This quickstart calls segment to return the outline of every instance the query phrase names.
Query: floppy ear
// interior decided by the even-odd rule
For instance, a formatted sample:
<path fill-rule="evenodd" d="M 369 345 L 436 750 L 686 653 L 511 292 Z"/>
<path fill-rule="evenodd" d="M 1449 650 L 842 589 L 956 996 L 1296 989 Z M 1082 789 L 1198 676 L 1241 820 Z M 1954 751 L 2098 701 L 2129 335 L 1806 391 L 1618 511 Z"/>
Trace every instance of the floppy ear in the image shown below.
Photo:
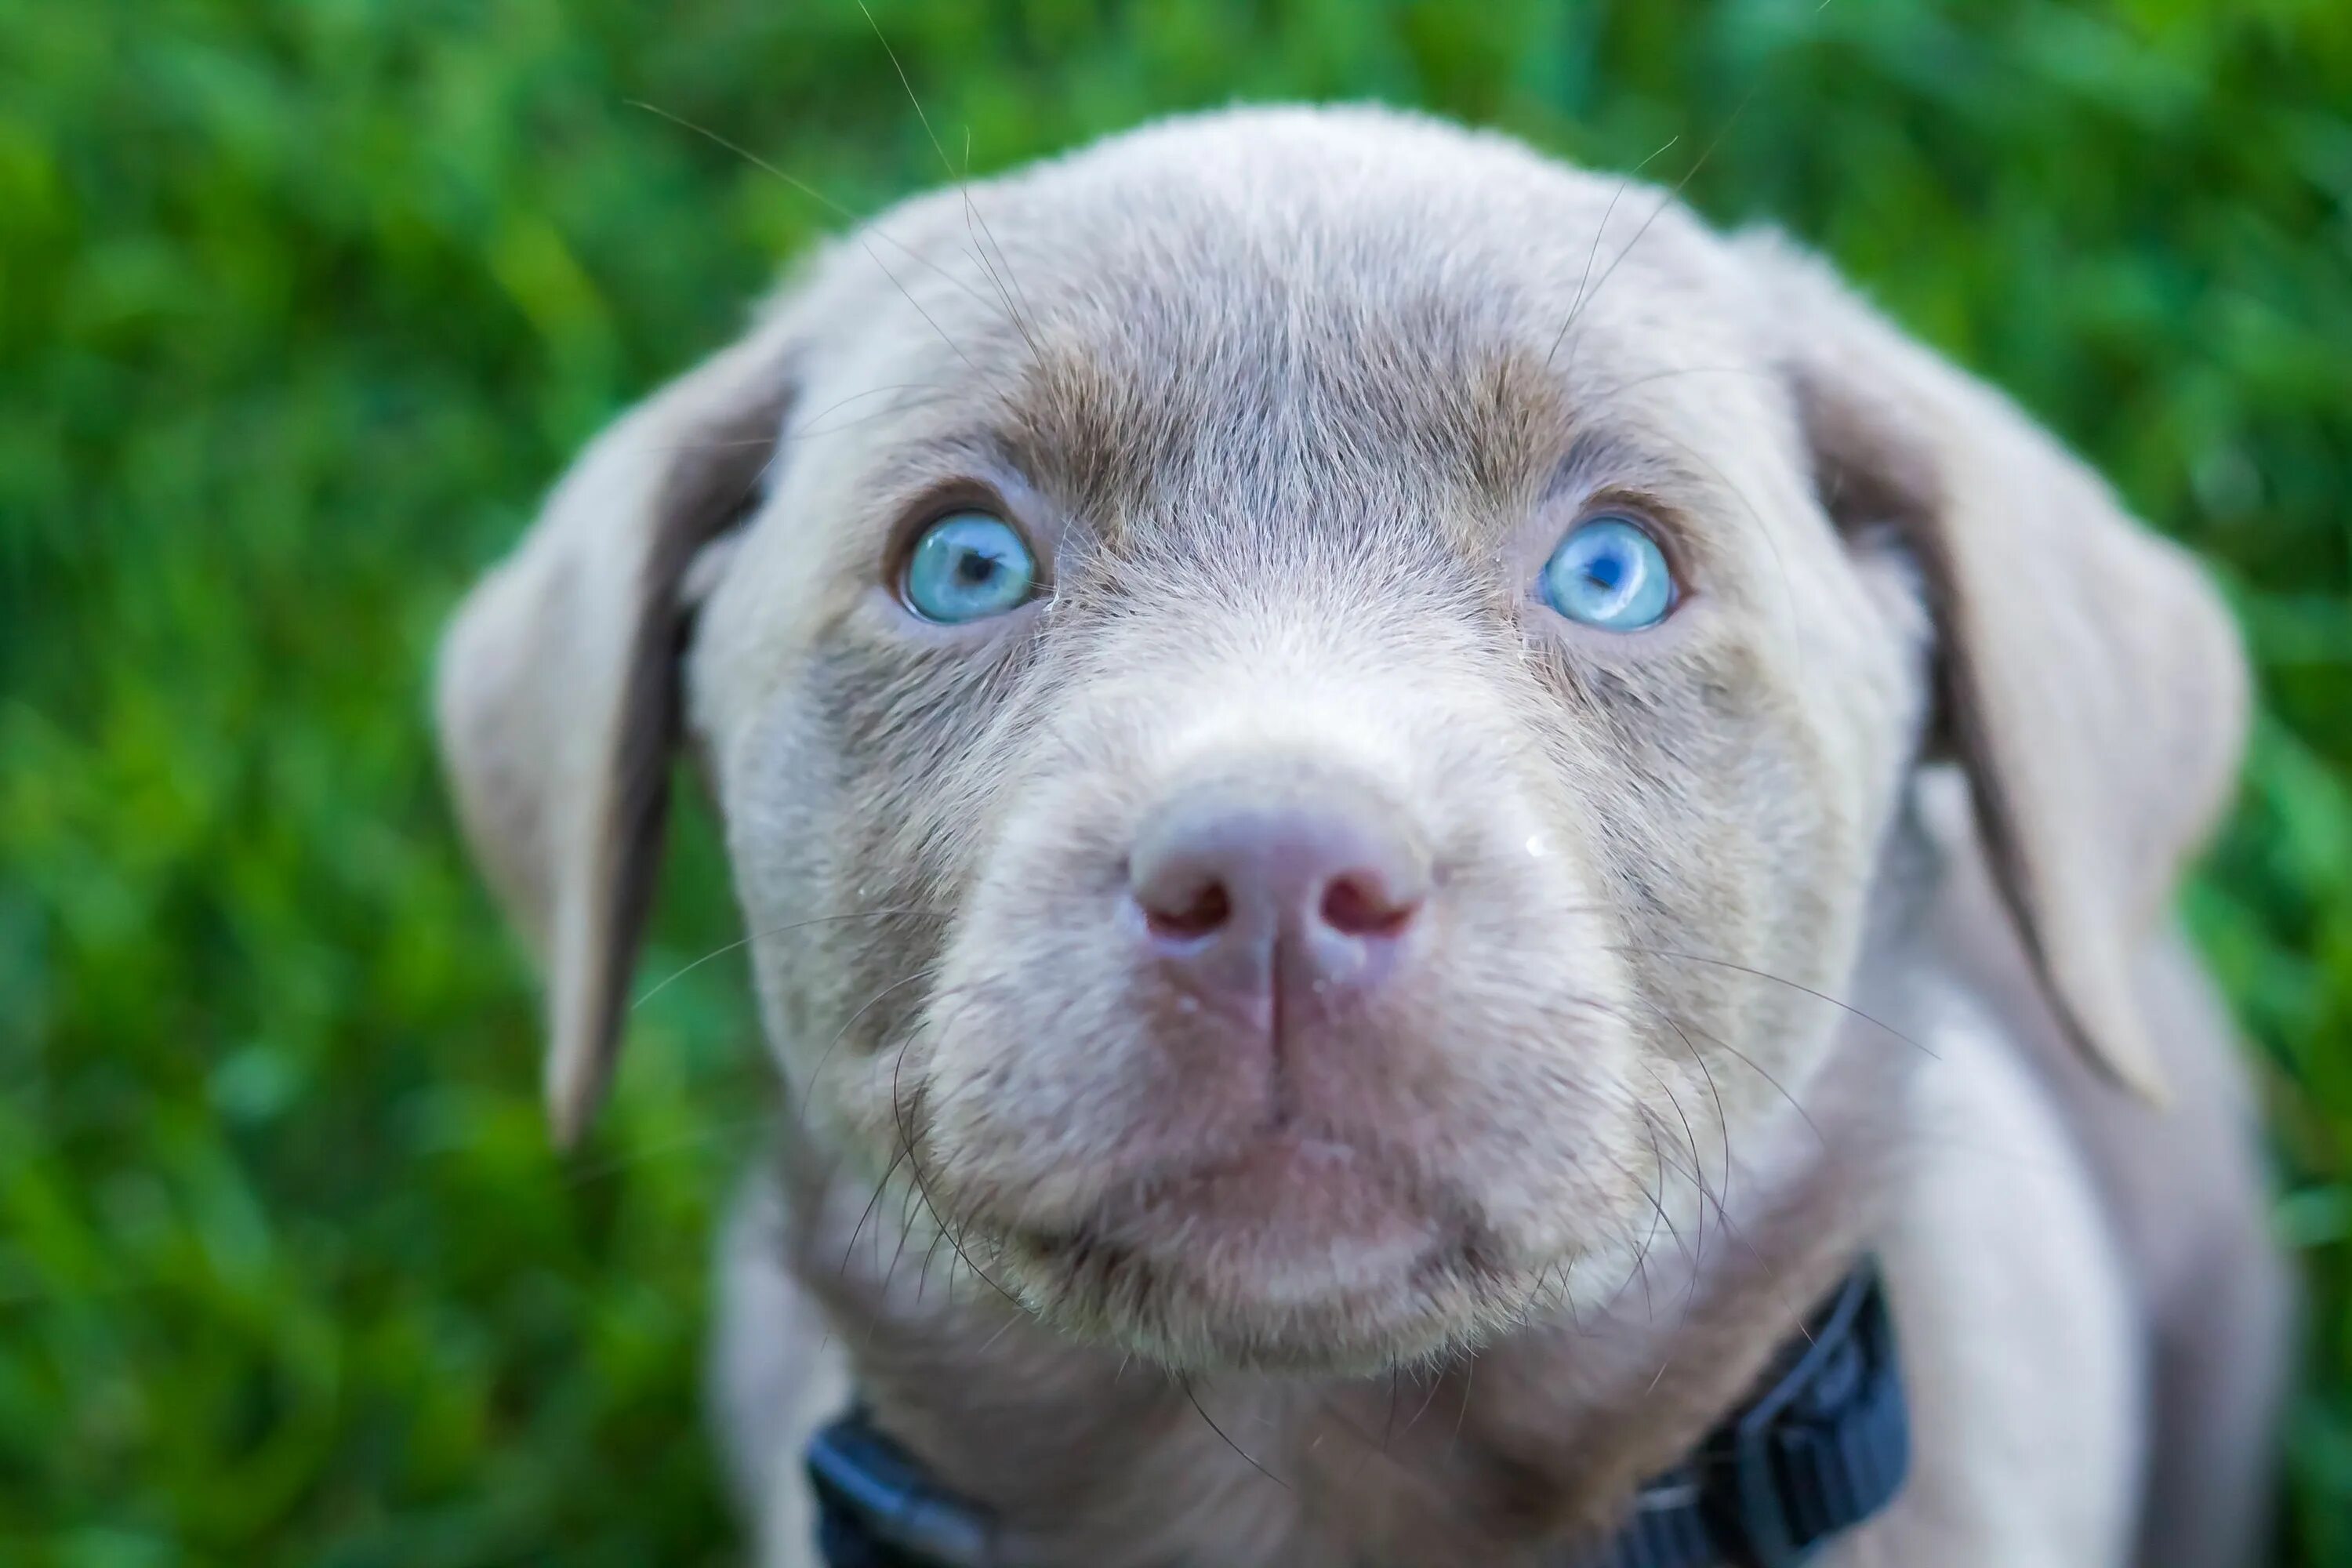
<path fill-rule="evenodd" d="M 772 321 L 639 405 L 598 437 L 562 480 L 521 543 L 470 592 L 443 637 L 435 701 L 445 763 L 464 831 L 492 887 L 532 950 L 547 985 L 546 1093 L 556 1140 L 568 1146 L 582 1132 L 609 1079 L 630 972 L 656 879 L 680 708 L 677 668 L 688 622 L 681 584 L 698 549 L 741 518 L 759 492 L 789 398 L 787 351 Z"/>
<path fill-rule="evenodd" d="M 2057 1010 L 2079 1047 L 2110 1074 L 2159 1101 L 2166 1089 L 2131 977 L 2134 953 L 2168 904 L 2184 861 L 2207 837 L 2232 792 L 2247 721 L 2249 676 L 2241 643 L 2225 608 L 2187 553 L 2133 521 L 2104 483 L 2002 396 L 1909 341 L 1856 300 L 1825 268 L 1768 236 L 1740 241 L 1759 276 L 1829 510 L 1843 522 L 1892 521 L 1906 535 L 1926 579 L 1939 639 L 1944 726 L 1967 775 L 1996 875 Z"/>

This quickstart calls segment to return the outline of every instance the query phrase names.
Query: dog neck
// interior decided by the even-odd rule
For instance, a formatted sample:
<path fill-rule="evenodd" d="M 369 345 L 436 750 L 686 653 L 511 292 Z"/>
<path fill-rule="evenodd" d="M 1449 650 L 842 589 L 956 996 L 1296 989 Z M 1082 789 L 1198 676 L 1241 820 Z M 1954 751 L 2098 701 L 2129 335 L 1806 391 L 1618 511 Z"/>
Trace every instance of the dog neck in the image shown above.
<path fill-rule="evenodd" d="M 1553 1563 L 1613 1528 L 1638 1486 L 1681 1458 L 1750 1390 L 1768 1362 L 1866 1248 L 1895 1153 L 1909 1060 L 1880 1024 L 1852 1019 L 1806 1097 L 1709 1176 L 1699 1225 L 1664 1226 L 1611 1299 L 1437 1363 L 1363 1379 L 1226 1371 L 1180 1374 L 1061 1336 L 1011 1301 L 924 1216 L 918 1194 L 874 1189 L 804 1152 L 787 1161 L 792 1265 L 803 1287 L 821 1302 L 875 1419 L 944 1487 L 989 1509 L 1030 1563 L 1124 1564 Z"/>

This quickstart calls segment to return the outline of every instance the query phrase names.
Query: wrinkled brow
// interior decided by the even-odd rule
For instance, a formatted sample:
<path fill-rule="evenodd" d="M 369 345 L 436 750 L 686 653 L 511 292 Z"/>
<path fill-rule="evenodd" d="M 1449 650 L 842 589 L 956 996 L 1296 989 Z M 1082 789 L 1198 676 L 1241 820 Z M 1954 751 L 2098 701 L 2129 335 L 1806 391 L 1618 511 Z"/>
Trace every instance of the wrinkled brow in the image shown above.
<path fill-rule="evenodd" d="M 1286 485 L 1383 480 L 1390 489 L 1507 506 L 1532 503 L 1554 471 L 1572 428 L 1565 390 L 1540 356 L 1502 338 L 1342 335 L 1291 344 L 1238 331 L 1220 342 L 1192 342 L 1139 363 L 1131 341 L 1096 353 L 1078 343 L 1049 344 L 1023 368 L 996 434 L 1010 462 L 1076 512 L 1108 518 L 1171 491 L 1195 488 L 1271 500 Z"/>
<path fill-rule="evenodd" d="M 1543 497 L 1548 500 L 1597 489 L 1621 489 L 1660 496 L 1718 488 L 1725 482 L 1719 471 L 1686 448 L 1654 432 L 1588 423 L 1577 429 L 1551 474 Z"/>

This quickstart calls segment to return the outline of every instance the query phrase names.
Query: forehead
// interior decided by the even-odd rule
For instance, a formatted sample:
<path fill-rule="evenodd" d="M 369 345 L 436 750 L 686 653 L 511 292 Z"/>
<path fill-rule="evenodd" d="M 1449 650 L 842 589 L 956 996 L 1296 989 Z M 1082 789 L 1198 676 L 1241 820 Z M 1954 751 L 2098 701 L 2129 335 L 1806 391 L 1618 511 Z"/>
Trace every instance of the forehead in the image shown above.
<path fill-rule="evenodd" d="M 907 205 L 835 253 L 810 300 L 816 417 L 857 408 L 869 439 L 835 446 L 866 491 L 900 489 L 979 460 L 1008 466 L 1100 522 L 1197 491 L 1264 510 L 1307 489 L 1420 500 L 1431 490 L 1505 500 L 1547 480 L 1574 446 L 1682 473 L 1719 467 L 1727 443 L 1768 426 L 1762 359 L 1724 248 L 1662 191 L 1549 163 L 1513 142 L 1381 112 L 1270 110 L 1170 122 L 968 191 L 944 191 Z"/>

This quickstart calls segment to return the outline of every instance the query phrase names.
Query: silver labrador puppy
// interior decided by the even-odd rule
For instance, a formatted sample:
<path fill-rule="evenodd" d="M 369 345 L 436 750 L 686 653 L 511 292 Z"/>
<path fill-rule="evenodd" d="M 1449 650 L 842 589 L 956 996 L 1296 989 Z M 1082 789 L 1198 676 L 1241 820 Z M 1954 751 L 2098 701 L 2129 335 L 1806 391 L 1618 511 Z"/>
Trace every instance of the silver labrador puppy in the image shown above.
<path fill-rule="evenodd" d="M 2288 1306 L 2228 1026 L 2167 917 L 2176 877 L 2231 792 L 2248 701 L 2240 644 L 2199 573 L 2006 401 L 1904 339 L 1813 263 L 1769 237 L 1720 237 L 1658 191 L 1559 166 L 1508 141 L 1382 111 L 1268 110 L 1175 120 L 992 182 L 912 200 L 814 259 L 745 335 L 603 435 L 454 621 L 441 659 L 437 712 L 466 829 L 548 977 L 553 1120 L 576 1137 L 609 1077 L 680 742 L 721 812 L 787 1113 L 729 1229 L 714 1392 L 730 1459 L 772 1564 L 816 1562 L 801 1448 L 851 1394 L 931 1483 L 996 1519 L 1003 1560 L 1044 1565 L 1560 1564 L 1594 1547 L 1745 1398 L 1858 1259 L 1876 1260 L 1909 1394 L 1909 1480 L 1818 1561 L 1927 1568 L 2225 1567 L 2255 1551 Z"/>

